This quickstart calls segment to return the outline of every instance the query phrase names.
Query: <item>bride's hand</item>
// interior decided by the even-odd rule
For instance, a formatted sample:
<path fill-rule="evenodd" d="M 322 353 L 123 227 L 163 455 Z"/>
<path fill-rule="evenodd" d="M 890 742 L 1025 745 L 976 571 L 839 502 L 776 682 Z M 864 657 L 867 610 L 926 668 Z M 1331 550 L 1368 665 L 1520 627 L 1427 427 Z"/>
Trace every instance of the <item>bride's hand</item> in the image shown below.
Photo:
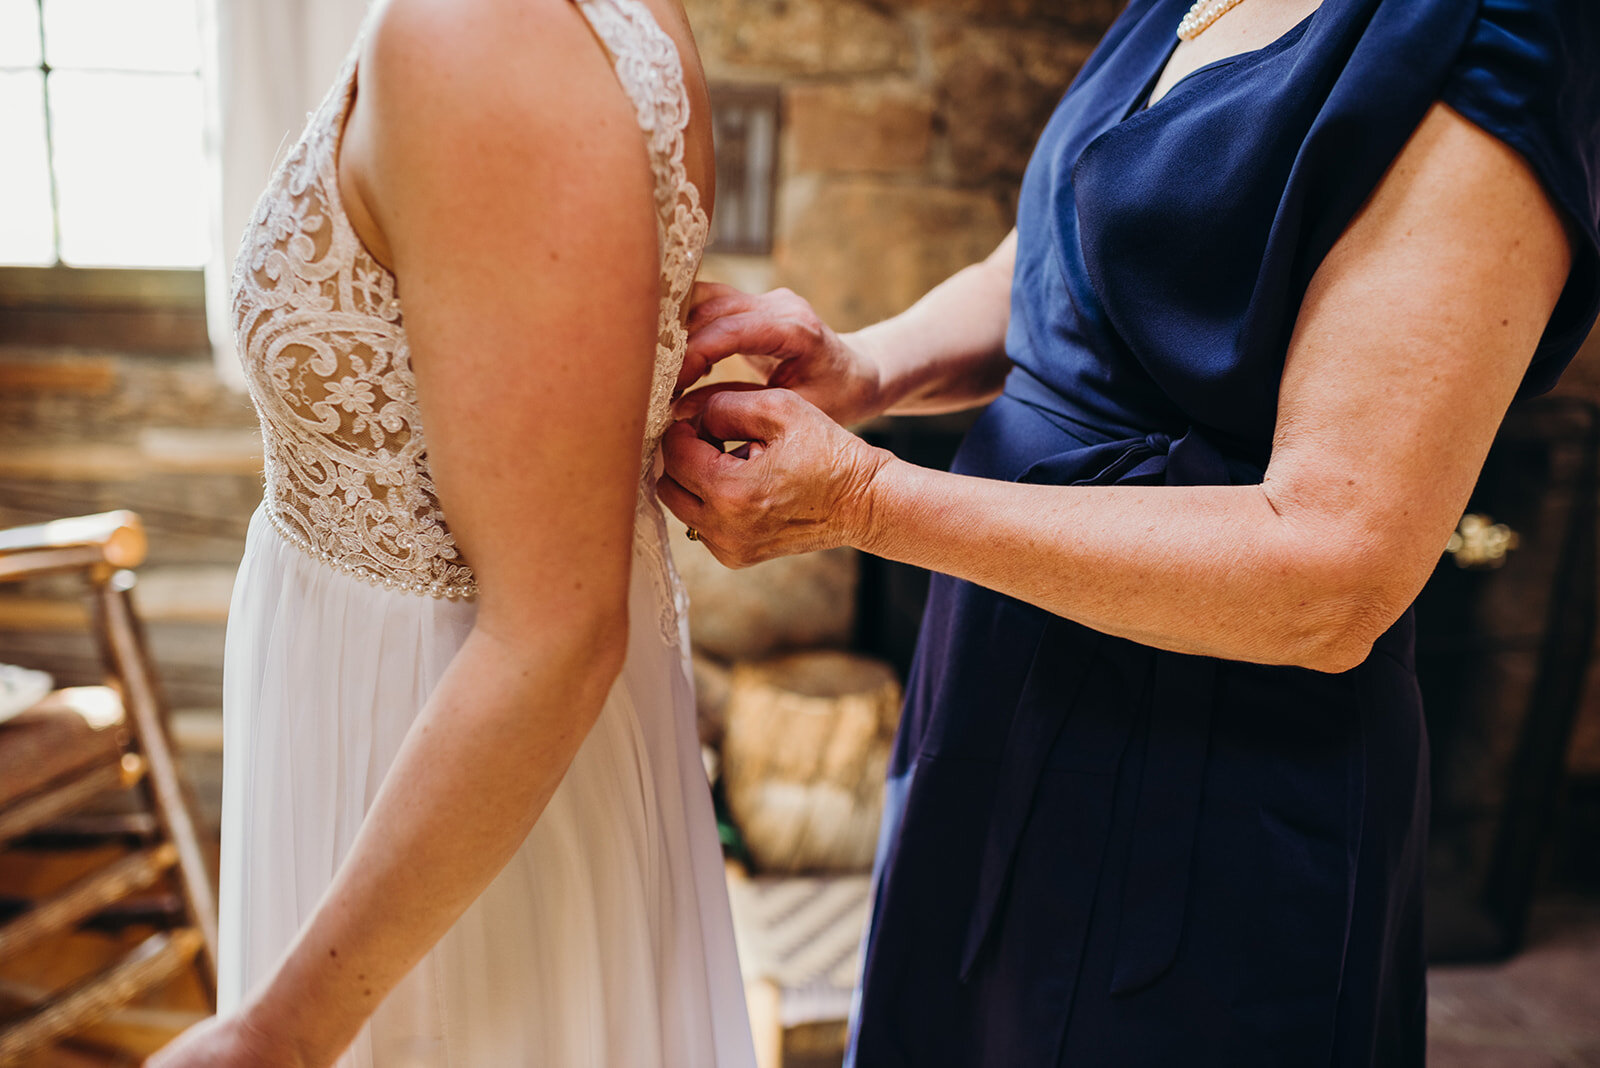
<path fill-rule="evenodd" d="M 756 296 L 717 283 L 696 284 L 688 324 L 689 336 L 683 368 L 677 384 L 680 391 L 701 379 L 720 360 L 739 353 L 766 376 L 766 385 L 793 390 L 841 424 L 850 425 L 879 414 L 883 408 L 879 366 L 856 336 L 840 336 L 824 323 L 805 300 L 785 288 Z"/>
<path fill-rule="evenodd" d="M 731 567 L 742 567 L 776 557 L 858 543 L 871 525 L 871 489 L 878 472 L 894 458 L 845 430 L 795 391 L 734 385 L 700 390 L 683 399 L 684 420 L 673 425 L 662 440 L 666 473 L 657 486 L 661 500 L 698 535 L 720 562 Z M 723 442 L 746 442 L 733 452 L 724 452 Z"/>
<path fill-rule="evenodd" d="M 312 1064 L 294 1042 L 285 1036 L 272 1034 L 269 1029 L 256 1026 L 241 1013 L 212 1017 L 191 1028 L 145 1061 L 146 1068 L 312 1068 Z"/>

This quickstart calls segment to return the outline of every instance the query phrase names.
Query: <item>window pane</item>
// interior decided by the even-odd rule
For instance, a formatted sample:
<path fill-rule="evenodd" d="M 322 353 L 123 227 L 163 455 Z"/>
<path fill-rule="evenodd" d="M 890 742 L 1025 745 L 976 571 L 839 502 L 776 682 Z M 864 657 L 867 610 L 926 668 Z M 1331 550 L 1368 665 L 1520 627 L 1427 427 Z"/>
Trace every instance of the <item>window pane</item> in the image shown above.
<path fill-rule="evenodd" d="M 46 58 L 53 67 L 192 72 L 199 68 L 199 24 L 196 0 L 44 0 Z"/>
<path fill-rule="evenodd" d="M 36 0 L 0 0 L 0 67 L 38 67 L 40 61 L 38 11 Z"/>
<path fill-rule="evenodd" d="M 0 154 L 0 203 L 6 206 L 0 213 L 0 264 L 49 264 L 54 262 L 53 238 L 42 88 L 43 75 L 37 71 L 25 72 L 0 72 L 0 144 L 6 147 Z"/>
<path fill-rule="evenodd" d="M 50 98 L 61 225 L 61 258 L 71 264 L 106 266 L 200 266 L 207 257 L 205 174 L 202 150 L 202 99 L 199 78 L 191 76 L 57 72 L 50 76 Z"/>

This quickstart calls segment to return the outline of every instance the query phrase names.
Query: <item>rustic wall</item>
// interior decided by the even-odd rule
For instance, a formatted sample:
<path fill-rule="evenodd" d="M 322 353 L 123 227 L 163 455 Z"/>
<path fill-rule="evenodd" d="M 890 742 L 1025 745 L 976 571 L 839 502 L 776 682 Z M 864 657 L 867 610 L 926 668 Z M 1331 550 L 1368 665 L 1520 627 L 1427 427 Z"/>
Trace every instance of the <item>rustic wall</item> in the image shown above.
<path fill-rule="evenodd" d="M 1016 189 L 1035 138 L 1055 103 L 1123 3 L 1110 0 L 686 0 L 712 82 L 752 82 L 780 86 L 783 102 L 776 241 L 772 257 L 708 257 L 706 276 L 755 289 L 788 285 L 812 301 L 827 320 L 845 330 L 899 311 L 953 271 L 985 255 L 1013 223 Z M 1600 776 L 1600 673 L 1593 672 L 1573 754 L 1573 770 Z M 1600 401 L 1600 339 L 1598 333 L 1562 381 L 1560 391 Z"/>
<path fill-rule="evenodd" d="M 1587 693 L 1577 726 L 1570 759 L 1570 767 L 1575 774 L 1600 778 L 1600 643 L 1597 643 L 1595 657 L 1597 664 L 1590 669 Z M 1597 331 L 1567 371 L 1556 392 L 1560 394 L 1575 396 L 1600 404 L 1600 331 Z"/>
<path fill-rule="evenodd" d="M 808 297 L 837 328 L 854 328 L 901 310 L 954 271 L 987 255 L 1012 225 L 1017 187 L 1035 139 L 1054 105 L 1122 5 L 1121 0 L 688 0 L 687 5 L 713 83 L 759 83 L 781 87 L 783 108 L 775 246 L 772 257 L 711 257 L 706 274 L 754 289 L 786 284 Z"/>
<path fill-rule="evenodd" d="M 893 313 L 956 269 L 985 255 L 1009 228 L 1016 184 L 1037 131 L 1120 0 L 908 0 L 902 4 L 856 0 L 688 0 L 690 12 L 714 80 L 780 86 L 785 110 L 775 255 L 713 259 L 708 273 L 755 288 L 786 283 L 808 294 L 843 328 Z M 223 629 L 231 576 L 259 490 L 259 443 L 248 402 L 220 385 L 207 357 L 163 336 L 103 338 L 84 349 L 19 335 L 14 310 L 0 314 L 0 422 L 0 526 L 113 507 L 135 507 L 152 529 L 152 559 L 141 580 L 140 601 L 188 749 L 215 749 Z M 0 590 L 0 657 L 48 667 L 66 682 L 92 681 L 98 673 L 81 606 L 55 586 Z M 784 603 L 793 603 L 800 579 L 820 589 L 855 585 L 855 560 L 837 553 L 800 569 L 776 567 Z M 808 639 L 824 631 L 843 642 L 854 614 L 846 602 L 834 616 L 813 612 Z M 726 581 L 701 591 L 702 611 L 729 597 Z M 737 620 L 746 624 L 763 591 L 752 589 Z M 207 798 L 215 802 L 215 768 L 202 771 Z M 768 634 L 766 645 L 783 647 L 795 636 Z"/>
<path fill-rule="evenodd" d="M 786 284 L 809 297 L 835 325 L 846 329 L 895 313 L 953 271 L 985 255 L 1012 225 L 1017 185 L 1038 130 L 1122 2 L 1118 0 L 686 0 L 712 81 L 777 86 L 783 101 L 776 240 L 771 257 L 710 256 L 706 275 L 757 289 Z M 113 506 L 137 506 L 156 529 L 154 572 L 148 583 L 156 639 L 179 707 L 214 708 L 227 575 L 258 491 L 252 416 L 242 398 L 219 388 L 203 360 L 7 346 L 0 354 L 0 525 Z M 0 630 L 16 650 L 78 628 L 79 618 L 26 598 L 0 599 Z M 1573 770 L 1600 777 L 1600 671 L 1595 671 L 1573 755 Z M 1562 382 L 1561 390 L 1600 401 L 1600 342 L 1598 335 Z M 69 678 L 88 668 L 88 651 L 71 641 L 49 660 Z M 22 638 L 41 624 L 52 637 Z"/>
<path fill-rule="evenodd" d="M 248 520 L 260 498 L 260 437 L 248 399 L 220 385 L 208 355 L 168 356 L 0 345 L 0 527 L 126 507 L 139 512 L 150 534 L 150 556 L 137 595 L 170 699 L 178 709 L 214 710 L 220 705 L 222 626 Z M 98 657 L 87 635 L 85 609 L 71 584 L 41 582 L 0 588 L 0 660 L 13 659 L 54 672 L 64 683 L 83 684 L 98 677 Z"/>

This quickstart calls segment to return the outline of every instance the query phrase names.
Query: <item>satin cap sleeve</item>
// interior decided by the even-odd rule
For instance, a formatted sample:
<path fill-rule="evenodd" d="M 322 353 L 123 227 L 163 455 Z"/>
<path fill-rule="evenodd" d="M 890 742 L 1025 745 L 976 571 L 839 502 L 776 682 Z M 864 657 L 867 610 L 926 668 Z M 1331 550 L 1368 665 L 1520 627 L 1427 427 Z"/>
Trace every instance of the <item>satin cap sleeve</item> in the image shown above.
<path fill-rule="evenodd" d="M 1593 0 L 1481 0 L 1477 18 L 1440 95 L 1441 101 L 1521 154 L 1539 177 L 1555 205 L 1569 220 L 1574 240 L 1574 262 L 1569 281 L 1540 345 L 1524 385 L 1524 394 L 1547 391 L 1586 339 L 1600 314 L 1600 5 Z"/>

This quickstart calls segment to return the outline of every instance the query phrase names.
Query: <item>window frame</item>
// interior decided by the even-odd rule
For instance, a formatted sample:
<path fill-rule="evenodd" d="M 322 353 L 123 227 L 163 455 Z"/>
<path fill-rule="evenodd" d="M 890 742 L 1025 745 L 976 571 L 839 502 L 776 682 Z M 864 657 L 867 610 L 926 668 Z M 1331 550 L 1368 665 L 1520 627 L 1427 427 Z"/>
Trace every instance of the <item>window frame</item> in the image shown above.
<path fill-rule="evenodd" d="M 50 112 L 49 79 L 54 70 L 47 56 L 44 0 L 34 0 L 39 38 L 39 70 L 43 80 L 44 129 L 50 201 L 53 265 L 0 264 L 0 345 L 114 347 L 121 351 L 157 351 L 170 354 L 209 351 L 203 267 L 85 267 L 68 265 L 61 260 L 60 192 L 55 157 L 55 132 Z"/>
<path fill-rule="evenodd" d="M 59 265 L 44 267 L 0 265 L 0 345 L 50 347 L 113 348 L 120 352 L 200 355 L 210 351 L 206 312 L 204 269 L 196 268 L 85 268 Z"/>

